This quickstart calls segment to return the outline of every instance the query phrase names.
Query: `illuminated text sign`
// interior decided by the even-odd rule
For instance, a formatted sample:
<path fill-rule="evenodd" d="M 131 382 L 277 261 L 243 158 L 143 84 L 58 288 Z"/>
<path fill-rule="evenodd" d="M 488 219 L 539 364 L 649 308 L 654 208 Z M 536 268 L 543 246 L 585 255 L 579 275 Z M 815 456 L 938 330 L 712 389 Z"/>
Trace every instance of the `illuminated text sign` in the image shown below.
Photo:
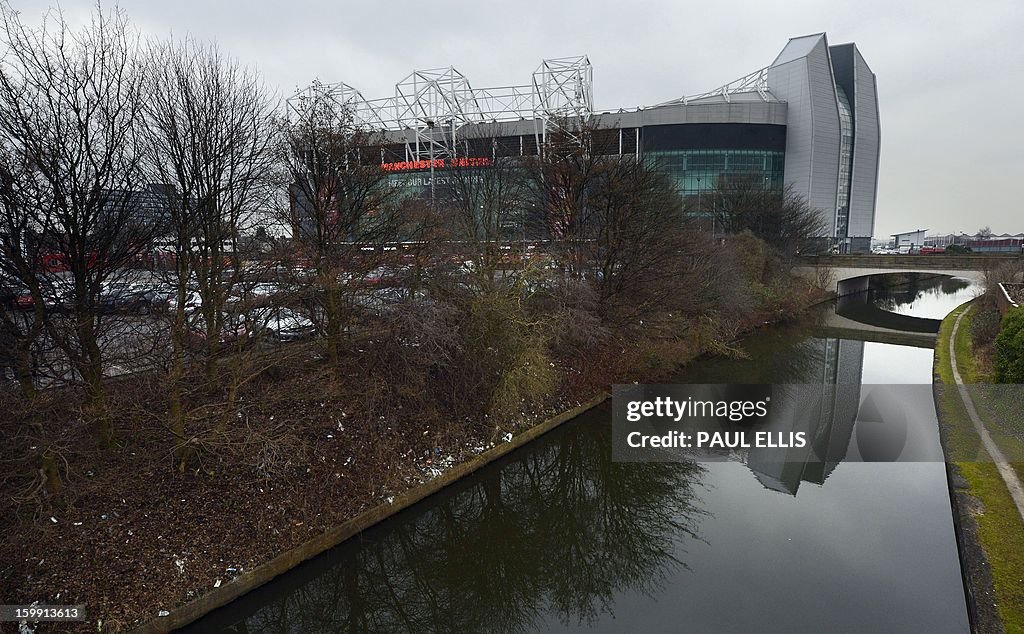
<path fill-rule="evenodd" d="M 492 162 L 490 158 L 457 158 L 453 159 L 440 159 L 411 161 L 389 162 L 381 164 L 382 169 L 389 172 L 433 169 L 441 169 L 459 167 L 481 167 L 490 166 Z"/>

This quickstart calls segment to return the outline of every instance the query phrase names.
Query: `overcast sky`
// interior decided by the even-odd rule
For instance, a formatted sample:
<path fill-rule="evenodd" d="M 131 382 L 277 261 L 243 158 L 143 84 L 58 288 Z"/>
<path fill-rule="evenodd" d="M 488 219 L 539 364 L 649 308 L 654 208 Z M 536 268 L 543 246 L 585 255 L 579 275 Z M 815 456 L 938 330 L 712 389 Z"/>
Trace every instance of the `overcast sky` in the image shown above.
<path fill-rule="evenodd" d="M 371 99 L 393 94 L 394 84 L 416 68 L 456 67 L 477 87 L 527 84 L 541 58 L 587 54 L 594 67 L 594 99 L 599 110 L 650 104 L 711 89 L 771 63 L 790 37 L 825 31 L 831 45 L 854 41 L 877 76 L 883 142 L 875 236 L 922 227 L 937 232 L 968 231 L 988 224 L 996 233 L 1024 231 L 1020 189 L 1024 180 L 1024 44 L 1024 3 L 1019 0 L 960 2 L 910 0 L 698 2 L 663 1 L 642 3 L 565 0 L 491 2 L 288 0 L 123 0 L 120 4 L 145 35 L 185 34 L 216 41 L 225 49 L 262 72 L 268 84 L 285 96 L 316 77 L 326 82 L 345 81 Z M 91 2 L 61 2 L 67 21 L 76 23 L 89 13 Z M 10 0 L 32 22 L 52 2 Z"/>

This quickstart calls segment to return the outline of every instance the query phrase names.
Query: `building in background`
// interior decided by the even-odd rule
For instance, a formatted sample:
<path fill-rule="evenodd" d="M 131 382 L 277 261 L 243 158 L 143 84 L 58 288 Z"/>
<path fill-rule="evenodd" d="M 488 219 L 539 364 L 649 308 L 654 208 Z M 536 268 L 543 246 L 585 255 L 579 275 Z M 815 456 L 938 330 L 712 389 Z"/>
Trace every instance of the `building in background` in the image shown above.
<path fill-rule="evenodd" d="M 915 230 L 893 234 L 893 246 L 898 249 L 906 247 L 911 249 L 918 248 L 925 245 L 927 229 L 917 229 Z"/>
<path fill-rule="evenodd" d="M 924 240 L 924 245 L 939 248 L 944 248 L 955 245 L 968 248 L 973 252 L 984 253 L 988 252 L 1009 253 L 1021 253 L 1024 249 L 1024 233 L 1010 234 L 994 234 L 990 232 L 972 234 L 963 233 L 955 234 L 941 234 L 926 236 Z"/>
<path fill-rule="evenodd" d="M 875 222 L 880 136 L 876 78 L 854 43 L 830 45 L 824 32 L 791 39 L 770 65 L 709 92 L 636 109 L 599 112 L 593 111 L 592 68 L 586 56 L 544 60 L 528 84 L 498 88 L 476 88 L 454 68 L 415 71 L 396 85 L 394 97 L 368 100 L 348 84 L 316 84 L 288 99 L 290 116 L 299 117 L 322 97 L 348 108 L 357 124 L 383 134 L 381 146 L 367 149 L 360 161 L 381 164 L 391 173 L 394 182 L 412 191 L 432 189 L 443 183 L 443 170 L 475 159 L 482 170 L 490 160 L 537 154 L 545 139 L 567 121 L 586 119 L 594 132 L 595 151 L 605 154 L 633 155 L 652 161 L 671 176 L 696 213 L 710 212 L 715 198 L 709 195 L 725 180 L 743 178 L 773 189 L 790 188 L 820 212 L 829 246 L 841 252 L 868 252 Z"/>

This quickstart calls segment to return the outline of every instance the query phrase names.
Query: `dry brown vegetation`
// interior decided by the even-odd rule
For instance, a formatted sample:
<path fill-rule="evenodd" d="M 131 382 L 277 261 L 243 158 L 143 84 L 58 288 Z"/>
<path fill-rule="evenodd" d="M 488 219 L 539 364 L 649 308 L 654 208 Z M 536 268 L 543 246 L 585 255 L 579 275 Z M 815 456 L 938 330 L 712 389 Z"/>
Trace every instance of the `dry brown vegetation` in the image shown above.
<path fill-rule="evenodd" d="M 746 223 L 727 235 L 710 235 L 689 221 L 685 206 L 665 176 L 633 157 L 595 155 L 584 124 L 567 139 L 554 134 L 537 158 L 480 169 L 454 169 L 432 198 L 403 196 L 363 150 L 377 141 L 334 104 L 312 102 L 297 121 L 280 121 L 259 78 L 213 47 L 186 40 L 141 46 L 121 12 L 102 13 L 78 34 L 52 14 L 46 31 L 30 31 L 5 4 L 0 35 L 18 53 L 0 63 L 0 290 L 28 293 L 32 310 L 1 309 L 4 361 L 18 381 L 0 382 L 0 433 L 5 438 L 0 503 L 6 546 L 0 559 L 0 593 L 7 603 L 87 603 L 91 622 L 84 629 L 120 630 L 167 610 L 467 458 L 502 438 L 622 382 L 665 379 L 698 353 L 738 354 L 736 338 L 768 321 L 787 319 L 823 295 L 789 275 L 790 259 L 763 223 Z M 128 279 L 157 284 L 170 299 L 137 315 L 106 304 L 112 281 Z M 267 312 L 301 315 L 302 341 L 269 342 Z M 136 189 L 152 181 L 163 184 L 158 211 L 140 215 Z M 794 201 L 775 195 L 756 197 L 762 212 L 785 218 Z M 40 254 L 58 253 L 69 270 L 58 277 L 38 269 Z M 275 221 L 289 225 L 292 235 L 274 241 L 266 232 Z M 72 287 L 58 306 L 51 291 L 64 279 Z M 396 244 L 415 240 L 398 257 Z M 24 108 L 39 103 L 38 118 Z"/>

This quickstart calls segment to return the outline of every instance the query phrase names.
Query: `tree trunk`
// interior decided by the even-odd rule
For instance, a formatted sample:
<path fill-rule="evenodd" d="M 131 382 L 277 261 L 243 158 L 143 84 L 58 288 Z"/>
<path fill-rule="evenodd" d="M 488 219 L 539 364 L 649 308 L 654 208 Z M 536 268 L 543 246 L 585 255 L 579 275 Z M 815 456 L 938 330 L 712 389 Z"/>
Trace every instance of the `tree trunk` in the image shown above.
<path fill-rule="evenodd" d="M 112 422 L 107 411 L 105 397 L 102 353 L 99 347 L 92 318 L 87 316 L 79 316 L 78 333 L 78 341 L 82 351 L 79 371 L 86 386 L 88 396 L 87 409 L 97 440 L 102 447 L 108 447 L 113 444 L 114 438 Z"/>
<path fill-rule="evenodd" d="M 37 391 L 34 384 L 33 375 L 34 371 L 31 344 L 33 339 L 27 338 L 17 341 L 15 349 L 14 371 L 22 393 L 25 398 L 30 401 L 34 400 L 37 395 Z"/>
<path fill-rule="evenodd" d="M 329 361 L 332 367 L 337 368 L 340 361 L 340 342 L 342 331 L 341 318 L 340 293 L 334 284 L 326 285 L 326 292 L 327 344 Z"/>
<path fill-rule="evenodd" d="M 173 436 L 174 448 L 174 456 L 181 470 L 190 458 L 190 453 L 185 432 L 185 419 L 182 398 L 182 381 L 184 373 L 184 311 L 180 301 L 172 334 L 173 356 L 171 370 L 168 377 L 169 383 L 169 427 Z"/>
<path fill-rule="evenodd" d="M 56 495 L 62 490 L 63 484 L 58 470 L 55 456 L 48 448 L 43 454 L 41 460 L 40 473 L 43 479 L 45 488 L 49 495 Z"/>

